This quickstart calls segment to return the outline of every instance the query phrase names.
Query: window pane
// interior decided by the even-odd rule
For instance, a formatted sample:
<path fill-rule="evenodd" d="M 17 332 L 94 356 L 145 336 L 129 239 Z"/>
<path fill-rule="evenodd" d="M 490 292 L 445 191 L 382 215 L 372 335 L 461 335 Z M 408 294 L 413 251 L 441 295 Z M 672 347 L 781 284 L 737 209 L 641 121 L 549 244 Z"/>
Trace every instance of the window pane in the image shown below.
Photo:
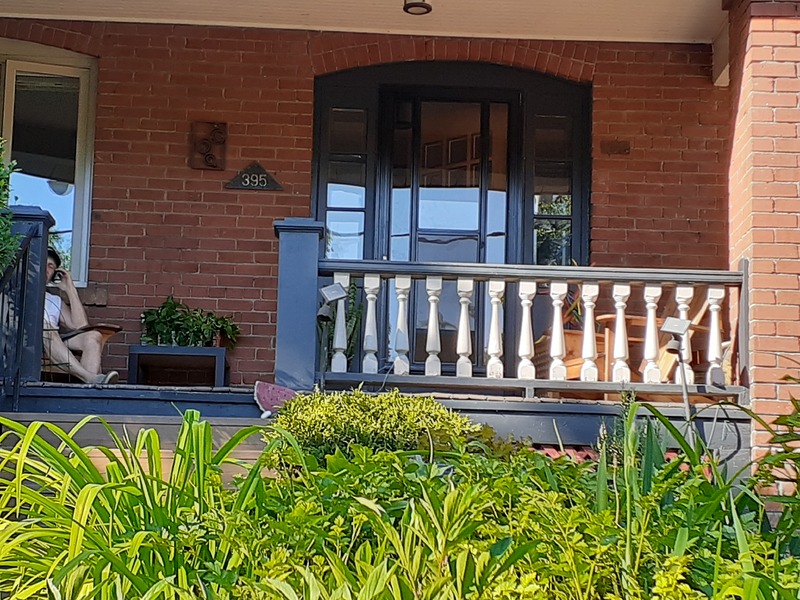
<path fill-rule="evenodd" d="M 364 233 L 364 215 L 360 212 L 327 211 L 326 257 L 334 259 L 363 259 Z"/>
<path fill-rule="evenodd" d="M 397 188 L 392 190 L 390 248 L 390 260 L 397 261 L 410 261 L 410 189 L 406 188 Z"/>
<path fill-rule="evenodd" d="M 329 165 L 328 203 L 329 208 L 363 208 L 365 204 L 365 168 L 364 164 L 332 161 Z"/>
<path fill-rule="evenodd" d="M 535 263 L 539 265 L 569 265 L 571 261 L 571 222 L 567 220 L 545 219 L 537 219 L 534 224 Z"/>
<path fill-rule="evenodd" d="M 333 108 L 331 112 L 329 149 L 332 154 L 366 155 L 367 150 L 366 111 L 358 109 Z"/>
<path fill-rule="evenodd" d="M 72 251 L 72 236 L 75 214 L 75 177 L 78 130 L 78 106 L 80 91 L 80 80 L 76 77 L 31 73 L 16 73 L 11 158 L 16 161 L 19 171 L 11 175 L 11 203 L 38 206 L 50 212 L 56 220 L 53 243 L 59 248 L 66 265 L 70 266 Z"/>
<path fill-rule="evenodd" d="M 563 215 L 567 216 L 571 214 L 572 195 L 567 194 L 538 194 L 534 196 L 535 204 L 535 215 Z"/>
<path fill-rule="evenodd" d="M 562 215 L 567 216 L 572 214 L 572 190 L 571 165 L 567 163 L 556 163 L 542 162 L 535 165 L 535 215 Z"/>
<path fill-rule="evenodd" d="M 419 217 L 419 229 L 439 229 L 469 231 L 476 231 L 479 226 L 479 188 L 420 188 Z"/>
<path fill-rule="evenodd" d="M 572 134 L 572 118 L 550 116 L 544 117 L 540 116 L 535 119 L 535 157 L 536 161 L 549 160 L 569 160 L 573 159 L 571 142 Z"/>
<path fill-rule="evenodd" d="M 421 102 L 420 133 L 421 140 L 420 191 L 418 223 L 419 229 L 477 230 L 479 226 L 480 206 L 480 157 L 474 157 L 476 146 L 480 149 L 481 105 L 477 103 L 451 102 Z"/>
<path fill-rule="evenodd" d="M 508 162 L 508 104 L 492 103 L 490 109 L 489 170 L 491 174 L 490 185 L 490 190 L 497 192 L 507 192 Z"/>

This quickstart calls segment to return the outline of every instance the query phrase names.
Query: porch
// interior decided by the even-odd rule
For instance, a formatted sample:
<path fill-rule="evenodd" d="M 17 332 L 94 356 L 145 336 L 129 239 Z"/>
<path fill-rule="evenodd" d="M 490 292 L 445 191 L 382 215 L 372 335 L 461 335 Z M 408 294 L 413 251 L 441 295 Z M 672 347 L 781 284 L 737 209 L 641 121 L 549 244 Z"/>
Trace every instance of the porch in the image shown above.
<path fill-rule="evenodd" d="M 360 385 L 377 392 L 388 388 L 433 395 L 446 406 L 492 426 L 499 434 L 533 438 L 537 444 L 554 447 L 592 446 L 602 423 L 611 421 L 619 412 L 620 393 L 626 390 L 654 403 L 677 424 L 687 417 L 686 393 L 704 438 L 737 468 L 749 459 L 750 424 L 745 414 L 726 402 L 747 405 L 749 392 L 738 375 L 744 368 L 736 337 L 746 340 L 744 321 L 728 317 L 730 306 L 747 306 L 742 272 L 592 268 L 332 260 L 318 258 L 322 225 L 304 218 L 279 222 L 280 256 L 276 383 L 298 390 L 351 388 Z M 0 413 L 25 422 L 45 418 L 71 427 L 89 414 L 100 415 L 120 430 L 144 425 L 171 432 L 184 410 L 193 409 L 232 431 L 244 423 L 263 422 L 250 386 L 218 387 L 183 387 L 132 385 L 73 385 L 40 382 L 43 282 L 41 260 L 46 254 L 49 214 L 29 209 L 17 211 L 16 227 L 24 237 L 14 265 L 3 277 L 2 384 L 0 388 Z M 692 350 L 693 330 L 684 336 L 681 357 L 687 361 L 686 380 L 676 379 L 675 360 L 665 360 L 658 330 L 666 310 L 695 321 L 693 328 L 704 331 L 702 350 Z M 351 299 L 338 299 L 329 338 L 326 327 L 318 331 L 318 289 L 333 280 L 351 290 Z M 428 316 L 424 329 L 409 327 L 414 285 L 421 286 Z M 535 305 L 543 300 L 550 314 L 545 344 L 535 342 Z M 615 312 L 604 336 L 599 336 L 596 310 L 612 300 Z M 347 331 L 348 301 L 363 304 L 363 322 Z M 481 319 L 474 318 L 482 290 L 487 295 L 487 334 L 480 336 Z M 457 291 L 457 307 L 439 306 L 449 281 Z M 565 329 L 563 315 L 580 308 L 581 329 Z M 440 311 L 458 311 L 457 328 L 438 317 Z M 644 322 L 644 338 L 629 335 L 629 322 Z M 570 355 L 565 339 L 580 337 L 579 356 Z M 485 339 L 484 352 L 473 351 L 473 340 Z M 695 356 L 709 357 L 704 365 L 691 363 Z M 643 357 L 641 376 L 635 361 Z"/>

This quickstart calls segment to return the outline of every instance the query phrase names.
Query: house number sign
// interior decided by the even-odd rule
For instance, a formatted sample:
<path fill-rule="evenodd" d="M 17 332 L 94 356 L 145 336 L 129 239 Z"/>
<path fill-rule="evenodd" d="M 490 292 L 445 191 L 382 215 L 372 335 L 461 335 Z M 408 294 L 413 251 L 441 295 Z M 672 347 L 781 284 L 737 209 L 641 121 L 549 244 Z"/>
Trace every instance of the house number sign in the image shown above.
<path fill-rule="evenodd" d="M 225 185 L 226 189 L 249 190 L 264 190 L 275 191 L 284 189 L 258 162 L 253 162 L 241 171 Z"/>

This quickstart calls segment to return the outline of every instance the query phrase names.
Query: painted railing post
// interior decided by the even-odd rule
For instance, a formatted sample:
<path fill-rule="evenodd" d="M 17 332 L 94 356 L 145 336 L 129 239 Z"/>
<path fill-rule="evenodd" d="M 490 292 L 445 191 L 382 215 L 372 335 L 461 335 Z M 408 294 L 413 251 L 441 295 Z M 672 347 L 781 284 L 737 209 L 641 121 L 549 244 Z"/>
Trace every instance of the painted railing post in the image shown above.
<path fill-rule="evenodd" d="M 456 375 L 459 377 L 472 377 L 473 373 L 471 357 L 472 351 L 472 334 L 470 326 L 469 309 L 474 289 L 474 280 L 466 278 L 459 278 L 457 281 L 457 292 L 459 297 L 460 309 L 456 351 L 459 357 L 456 364 Z"/>
<path fill-rule="evenodd" d="M 584 325 L 582 349 L 582 356 L 584 362 L 581 368 L 581 381 L 593 382 L 597 382 L 599 378 L 599 371 L 596 363 L 597 355 L 597 348 L 595 328 L 595 309 L 596 303 L 599 293 L 599 285 L 594 283 L 584 283 L 582 286 L 582 298 L 584 310 Z"/>
<path fill-rule="evenodd" d="M 331 361 L 331 372 L 336 373 L 345 373 L 348 369 L 346 353 L 348 345 L 346 320 L 347 298 L 337 301 L 336 314 L 332 346 L 334 352 Z M 350 284 L 350 275 L 347 273 L 335 273 L 333 278 L 334 282 L 341 284 L 344 289 L 348 291 Z"/>
<path fill-rule="evenodd" d="M 314 348 L 319 347 L 316 316 L 320 301 L 318 275 L 320 241 L 325 231 L 324 223 L 305 218 L 289 218 L 275 223 L 274 228 L 279 241 L 279 259 L 275 383 L 296 390 L 310 390 L 314 388 L 317 358 Z"/>
<path fill-rule="evenodd" d="M 408 355 L 410 348 L 408 330 L 408 303 L 411 287 L 411 276 L 395 276 L 395 288 L 398 306 L 397 326 L 395 340 L 395 349 L 396 357 L 394 361 L 394 375 L 408 375 L 410 371 L 410 361 Z"/>
<path fill-rule="evenodd" d="M 519 360 L 517 372 L 518 379 L 536 379 L 536 370 L 532 360 L 534 353 L 534 344 L 533 331 L 531 317 L 531 310 L 534 298 L 536 294 L 537 284 L 535 281 L 520 281 L 518 293 L 520 301 L 522 316 L 518 352 Z"/>
<path fill-rule="evenodd" d="M 488 292 L 491 304 L 491 316 L 487 352 L 490 358 L 487 364 L 487 370 L 486 374 L 488 378 L 504 378 L 504 368 L 501 358 L 503 350 L 502 335 L 502 326 L 500 316 L 500 312 L 505 291 L 505 281 L 492 279 L 488 284 Z"/>
<path fill-rule="evenodd" d="M 615 323 L 613 353 L 613 357 L 615 360 L 612 370 L 612 381 L 617 383 L 630 382 L 631 378 L 631 372 L 628 363 L 629 353 L 626 318 L 626 310 L 627 302 L 630 296 L 630 285 L 626 284 L 614 284 L 612 292 L 612 296 L 615 302 Z"/>
<path fill-rule="evenodd" d="M 362 362 L 362 373 L 374 374 L 378 372 L 379 365 L 377 356 L 378 346 L 378 333 L 376 316 L 377 300 L 380 289 L 381 279 L 379 275 L 364 275 L 364 290 L 367 302 L 367 307 L 363 345 L 364 356 Z"/>
<path fill-rule="evenodd" d="M 428 295 L 429 309 L 426 349 L 428 356 L 425 363 L 425 376 L 437 376 L 441 375 L 441 360 L 438 355 L 441 351 L 441 343 L 439 321 L 438 305 L 442 289 L 442 277 L 438 276 L 430 276 L 426 278 L 426 290 Z"/>
<path fill-rule="evenodd" d="M 681 338 L 681 357 L 684 369 L 679 364 L 675 371 L 674 383 L 681 383 L 685 378 L 686 385 L 694 385 L 695 381 L 695 377 L 691 365 L 692 355 L 691 336 L 691 332 L 687 331 Z M 683 320 L 690 320 L 689 314 L 690 304 L 694 295 L 694 287 L 690 285 L 688 286 L 677 286 L 675 290 L 675 298 L 678 308 L 679 318 Z"/>
<path fill-rule="evenodd" d="M 33 231 L 33 236 L 29 246 L 25 288 L 20 316 L 20 325 L 21 329 L 18 333 L 23 339 L 19 376 L 21 381 L 39 381 L 41 377 L 42 351 L 42 335 L 48 238 L 49 229 L 56 223 L 50 213 L 38 207 L 26 206 L 14 206 L 10 209 L 13 215 L 12 233 L 24 236 Z"/>
<path fill-rule="evenodd" d="M 553 315 L 550 351 L 551 360 L 550 371 L 550 380 L 565 381 L 567 377 L 567 370 L 564 362 L 565 352 L 565 343 L 563 321 L 563 306 L 568 290 L 568 284 L 565 282 L 552 282 L 550 285 L 550 294 L 553 310 Z"/>
<path fill-rule="evenodd" d="M 708 360 L 710 364 L 707 373 L 706 381 L 707 385 L 724 385 L 725 381 L 724 372 L 722 367 L 723 351 L 720 312 L 722 308 L 722 303 L 725 297 L 725 288 L 721 287 L 709 287 L 707 293 L 710 315 L 710 329 L 708 339 Z"/>
<path fill-rule="evenodd" d="M 644 358 L 646 365 L 643 374 L 643 379 L 644 383 L 661 383 L 661 373 L 657 361 L 659 353 L 659 334 L 657 320 L 657 305 L 662 293 L 661 286 L 653 285 L 647 285 L 644 289 L 644 299 L 646 303 L 646 319 L 644 349 Z"/>

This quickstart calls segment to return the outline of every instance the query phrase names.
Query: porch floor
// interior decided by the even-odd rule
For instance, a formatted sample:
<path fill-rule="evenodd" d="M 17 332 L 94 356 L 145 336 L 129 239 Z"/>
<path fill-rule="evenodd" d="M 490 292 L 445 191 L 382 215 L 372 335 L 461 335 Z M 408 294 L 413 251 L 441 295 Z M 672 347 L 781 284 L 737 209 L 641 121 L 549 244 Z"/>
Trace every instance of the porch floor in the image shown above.
<path fill-rule="evenodd" d="M 125 384 L 99 385 L 38 382 L 27 382 L 20 385 L 19 398 L 15 405 L 13 399 L 7 398 L 0 403 L 0 412 L 61 413 L 112 415 L 179 416 L 188 409 L 196 409 L 205 417 L 228 417 L 250 419 L 259 419 L 261 411 L 253 400 L 253 387 L 209 387 L 205 386 L 189 387 L 130 385 Z"/>

